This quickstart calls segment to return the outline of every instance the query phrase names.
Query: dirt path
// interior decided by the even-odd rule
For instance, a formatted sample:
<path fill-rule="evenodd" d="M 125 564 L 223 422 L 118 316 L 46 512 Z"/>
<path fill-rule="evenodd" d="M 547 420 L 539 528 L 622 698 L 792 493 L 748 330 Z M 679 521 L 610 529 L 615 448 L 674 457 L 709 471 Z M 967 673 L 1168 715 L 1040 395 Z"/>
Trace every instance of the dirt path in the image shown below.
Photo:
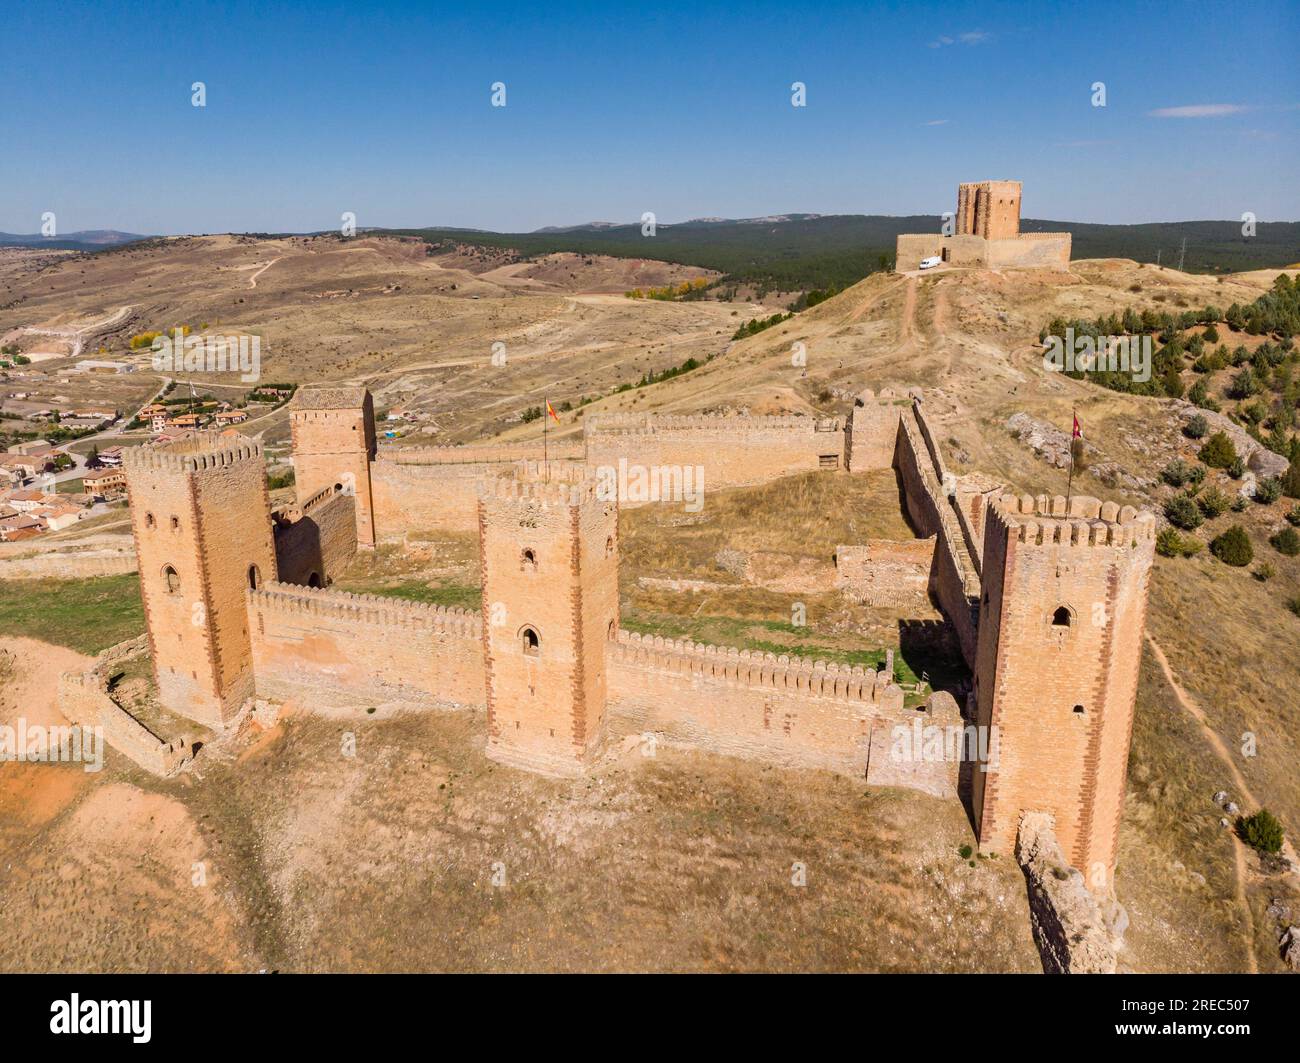
<path fill-rule="evenodd" d="M 283 255 L 269 261 L 254 272 L 249 278 L 249 287 L 255 289 L 257 285 L 257 278 L 273 265 L 280 261 Z"/>
<path fill-rule="evenodd" d="M 1163 650 L 1149 632 L 1146 637 L 1151 650 L 1179 704 L 1198 724 L 1211 749 L 1229 773 L 1241 798 L 1241 804 L 1253 810 L 1261 807 L 1260 802 L 1254 797 L 1237 767 L 1226 745 L 1210 725 L 1204 712 L 1196 701 L 1179 683 Z M 1246 922 L 1246 943 L 1249 973 L 1259 973 L 1255 951 L 1255 931 L 1253 915 L 1245 890 L 1248 872 L 1246 860 L 1246 845 L 1233 832 L 1233 845 L 1235 868 L 1235 893 Z"/>

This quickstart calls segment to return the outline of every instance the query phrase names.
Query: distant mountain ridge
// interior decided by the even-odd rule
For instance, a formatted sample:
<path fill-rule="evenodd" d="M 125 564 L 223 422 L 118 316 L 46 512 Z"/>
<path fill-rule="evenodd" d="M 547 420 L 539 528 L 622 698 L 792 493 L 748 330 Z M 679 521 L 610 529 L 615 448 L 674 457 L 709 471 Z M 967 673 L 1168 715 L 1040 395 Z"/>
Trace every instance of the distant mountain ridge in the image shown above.
<path fill-rule="evenodd" d="M 615 225 L 603 222 L 571 227 L 554 227 L 527 233 L 506 233 L 439 228 L 371 230 L 375 232 L 418 237 L 431 244 L 457 243 L 515 251 L 526 257 L 561 252 L 653 259 L 712 269 L 727 275 L 727 281 L 764 290 L 803 291 L 845 288 L 873 271 L 891 267 L 897 235 L 940 231 L 941 218 L 933 215 L 906 216 L 791 214 L 740 220 L 699 219 L 673 224 L 657 223 L 654 236 L 644 236 L 639 222 Z M 1071 232 L 1074 259 L 1119 258 L 1182 267 L 1189 272 L 1208 273 L 1284 267 L 1300 262 L 1300 222 L 1259 222 L 1254 237 L 1244 237 L 1238 221 L 1200 221 L 1114 225 L 1025 218 L 1021 223 L 1023 232 Z"/>
<path fill-rule="evenodd" d="M 112 230 L 84 230 L 48 237 L 38 234 L 16 234 L 0 232 L 0 247 L 33 247 L 55 250 L 97 250 L 147 240 L 149 236 Z"/>

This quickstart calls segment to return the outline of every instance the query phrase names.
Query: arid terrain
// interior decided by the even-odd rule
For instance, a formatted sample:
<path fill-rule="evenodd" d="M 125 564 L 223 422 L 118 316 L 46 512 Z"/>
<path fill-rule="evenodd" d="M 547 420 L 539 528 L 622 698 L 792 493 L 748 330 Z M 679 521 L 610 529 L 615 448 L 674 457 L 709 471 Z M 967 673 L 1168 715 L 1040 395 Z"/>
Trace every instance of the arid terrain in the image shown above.
<path fill-rule="evenodd" d="M 959 805 L 817 772 L 795 772 L 669 747 L 651 759 L 621 745 L 583 782 L 537 779 L 482 759 L 483 720 L 475 715 L 378 713 L 326 720 L 301 710 L 216 740 L 192 769 L 160 782 L 112 752 L 98 776 L 71 766 L 0 765 L 0 918 L 9 929 L 0 969 L 219 970 L 1037 970 L 1022 876 L 1013 861 L 961 857 L 972 835 Z M 1154 306 L 1248 303 L 1269 288 L 1274 270 L 1215 279 L 1117 259 L 1074 262 L 1070 272 L 953 270 L 925 277 L 880 274 L 750 339 L 731 340 L 738 325 L 778 309 L 753 303 L 628 300 L 623 285 L 673 283 L 708 271 L 624 260 L 492 262 L 399 239 L 184 237 L 93 256 L 6 252 L 0 260 L 0 337 L 61 328 L 86 339 L 81 357 L 128 358 L 132 334 L 182 324 L 263 336 L 262 380 L 364 382 L 381 412 L 402 410 L 403 442 L 536 439 L 544 421 L 520 417 L 547 397 L 561 414 L 550 439 L 578 438 L 583 416 L 620 411 L 844 414 L 862 387 L 921 387 L 951 470 L 984 473 L 1025 492 L 1064 492 L 1066 476 L 1042 430 L 1066 434 L 1076 410 L 1089 451 L 1073 490 L 1159 510 L 1175 491 L 1159 481 L 1167 462 L 1196 452 L 1171 401 L 1125 395 L 1045 371 L 1037 335 L 1047 321 Z M 1238 521 L 1276 572 L 1266 581 L 1207 556 L 1155 560 L 1116 886 L 1130 919 L 1121 965 L 1133 971 L 1278 971 L 1277 911 L 1300 912 L 1300 890 L 1223 829 L 1213 795 L 1224 790 L 1245 810 L 1268 806 L 1292 835 L 1300 828 L 1298 619 L 1284 604 L 1300 594 L 1300 561 L 1268 547 L 1292 499 L 1211 520 L 1198 536 Z M 829 550 L 856 535 L 907 536 L 895 486 L 885 477 L 854 482 L 829 472 L 711 496 L 697 527 L 649 509 L 625 511 L 622 613 L 630 628 L 814 655 L 874 653 L 898 636 L 898 616 L 846 603 L 832 587 Z M 53 714 L 56 674 L 140 627 L 125 613 L 99 642 L 68 637 L 51 583 L 0 577 L 1 716 Z M 359 559 L 339 586 L 474 607 L 479 589 L 472 541 L 432 536 Z M 146 364 L 129 374 L 69 375 L 70 357 L 9 371 L 0 393 L 67 394 L 131 409 L 164 383 Z M 0 544 L 0 563 L 53 551 L 67 567 L 63 603 L 90 573 L 70 557 L 130 549 L 121 510 L 39 541 Z M 288 416 L 278 410 L 240 426 L 284 455 Z M 790 604 L 810 602 L 810 630 L 789 631 Z M 738 579 L 727 550 L 745 556 L 756 579 Z M 637 386 L 694 358 L 698 368 Z M 806 865 L 807 886 L 791 884 L 794 864 Z M 356 735 L 356 756 L 341 752 L 345 731 Z M 239 386 L 227 378 L 199 379 L 200 387 Z"/>

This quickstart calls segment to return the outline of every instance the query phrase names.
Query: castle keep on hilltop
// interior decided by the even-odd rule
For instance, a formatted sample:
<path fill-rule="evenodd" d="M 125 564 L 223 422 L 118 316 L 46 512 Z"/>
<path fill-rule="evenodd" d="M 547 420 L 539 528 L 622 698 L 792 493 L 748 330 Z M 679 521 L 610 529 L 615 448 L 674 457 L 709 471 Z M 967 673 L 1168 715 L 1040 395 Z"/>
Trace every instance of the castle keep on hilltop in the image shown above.
<path fill-rule="evenodd" d="M 487 754 L 509 764 L 553 774 L 577 774 L 599 756 L 608 736 L 654 732 L 713 751 L 850 774 L 868 782 L 969 798 L 983 848 L 1010 852 L 1022 813 L 1050 813 L 1069 861 L 1105 882 L 1114 864 L 1155 530 L 1152 515 L 1087 498 L 1016 497 L 984 477 L 948 473 L 919 399 L 863 392 L 846 422 L 800 417 L 592 417 L 581 442 L 555 447 L 545 476 L 532 447 L 376 448 L 371 396 L 362 388 L 301 389 L 291 408 L 298 504 L 271 513 L 260 444 L 231 432 L 127 452 L 125 463 L 149 637 L 160 698 L 171 711 L 220 729 L 253 697 L 349 711 L 385 703 L 486 710 Z M 618 594 L 619 504 L 632 504 L 600 490 L 602 475 L 629 466 L 704 467 L 714 490 L 814 469 L 831 476 L 895 468 L 929 565 L 927 587 L 950 621 L 974 678 L 966 722 L 996 732 L 997 758 L 984 765 L 899 756 L 890 738 L 916 721 L 963 729 L 949 697 L 909 709 L 888 665 L 881 671 L 621 632 Z M 481 609 L 473 612 L 329 589 L 331 580 L 359 549 L 399 537 L 410 527 L 478 530 L 483 593 Z M 999 233 L 1008 221 L 976 185 L 974 223 Z"/>
<path fill-rule="evenodd" d="M 986 268 L 1034 267 L 1068 269 L 1072 240 L 1070 233 L 1020 233 L 1021 183 L 1017 181 L 986 181 L 960 184 L 952 234 L 905 234 L 897 236 L 895 269 L 899 271 L 916 270 L 923 259 L 937 256 L 946 265 Z"/>

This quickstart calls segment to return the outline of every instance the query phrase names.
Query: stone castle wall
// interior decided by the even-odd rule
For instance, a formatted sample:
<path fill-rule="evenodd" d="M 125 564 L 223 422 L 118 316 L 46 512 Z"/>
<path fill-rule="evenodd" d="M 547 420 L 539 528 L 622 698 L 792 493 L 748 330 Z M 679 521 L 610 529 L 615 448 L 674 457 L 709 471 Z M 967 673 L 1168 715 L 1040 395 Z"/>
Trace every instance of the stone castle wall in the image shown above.
<path fill-rule="evenodd" d="M 148 652 L 150 642 L 146 634 L 103 651 L 92 668 L 83 673 L 64 673 L 59 677 L 58 702 L 61 713 L 71 722 L 85 728 L 102 728 L 104 741 L 144 769 L 158 776 L 168 776 L 193 755 L 193 742 L 185 736 L 167 740 L 156 735 L 117 704 L 108 691 L 112 676 L 120 664 Z"/>
<path fill-rule="evenodd" d="M 892 754 L 895 726 L 910 727 L 918 712 L 903 707 L 903 692 L 886 673 L 848 666 L 621 632 L 609 648 L 611 713 L 644 732 L 661 732 L 667 740 L 686 742 L 717 753 L 763 759 L 789 767 L 826 769 L 862 778 L 874 784 L 906 786 L 937 794 L 956 795 L 957 763 L 897 759 Z"/>
<path fill-rule="evenodd" d="M 258 696 L 279 700 L 293 699 L 324 708 L 370 707 L 389 702 L 405 702 L 434 707 L 480 706 L 485 702 L 481 623 L 476 613 L 393 598 L 269 583 L 259 590 L 247 592 Z"/>
<path fill-rule="evenodd" d="M 327 586 L 357 553 L 355 496 L 328 485 L 301 505 L 277 513 L 274 528 L 278 575 L 279 582 L 307 585 L 315 575 L 317 586 Z"/>
<path fill-rule="evenodd" d="M 876 606 L 889 607 L 904 605 L 919 595 L 925 595 L 933 567 L 937 538 L 932 536 L 928 538 L 902 541 L 872 540 L 864 544 L 841 545 L 836 548 L 836 585 L 857 601 Z"/>
<path fill-rule="evenodd" d="M 843 422 L 835 418 L 800 417 L 608 415 L 590 418 L 585 425 L 585 452 L 588 469 L 618 468 L 620 461 L 647 467 L 703 466 L 706 490 L 749 485 L 796 473 L 845 467 Z"/>
<path fill-rule="evenodd" d="M 927 443 L 928 427 L 923 432 L 924 416 L 917 404 L 900 419 L 896 456 L 897 468 L 903 481 L 906 505 L 913 524 L 923 536 L 937 536 L 930 582 L 931 592 L 952 624 L 967 663 L 972 667 L 976 658 L 977 630 L 976 605 L 979 599 L 979 579 L 974 560 L 966 549 L 957 516 L 944 491 L 941 477 L 945 475 L 941 463 L 936 470 L 934 455 Z"/>

